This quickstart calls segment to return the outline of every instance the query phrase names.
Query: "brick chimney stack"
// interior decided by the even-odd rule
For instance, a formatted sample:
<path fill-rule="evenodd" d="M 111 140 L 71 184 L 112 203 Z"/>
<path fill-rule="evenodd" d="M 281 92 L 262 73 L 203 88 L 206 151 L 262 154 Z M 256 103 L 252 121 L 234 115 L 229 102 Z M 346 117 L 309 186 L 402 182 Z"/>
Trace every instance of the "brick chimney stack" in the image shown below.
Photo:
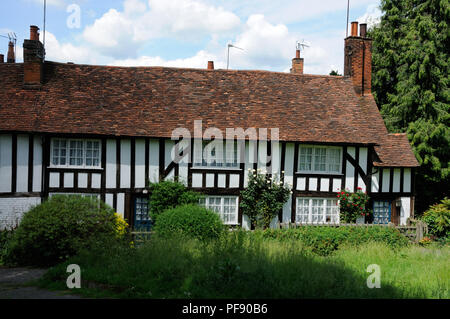
<path fill-rule="evenodd" d="M 24 50 L 23 57 L 24 55 L 24 86 L 30 88 L 40 87 L 42 83 L 43 77 L 43 72 L 44 50 L 43 44 L 39 40 L 39 27 L 32 25 L 30 28 L 30 40 L 24 40 L 23 48 Z"/>
<path fill-rule="evenodd" d="M 0 54 L 0 63 L 4 63 L 4 55 L 2 54 Z"/>
<path fill-rule="evenodd" d="M 372 47 L 372 39 L 367 38 L 367 24 L 360 24 L 360 33 L 358 37 L 358 22 L 351 22 L 351 35 L 345 39 L 344 70 L 344 76 L 351 77 L 356 93 L 360 95 L 369 94 L 371 93 L 371 82 L 372 60 L 372 55 L 371 51 Z"/>
<path fill-rule="evenodd" d="M 296 74 L 303 74 L 304 60 L 304 59 L 300 57 L 300 51 L 298 48 L 296 51 L 296 56 L 293 60 L 292 58 L 292 67 L 290 70 L 291 73 Z"/>
<path fill-rule="evenodd" d="M 7 62 L 8 63 L 15 63 L 15 59 L 14 44 L 11 40 L 8 45 Z"/>
<path fill-rule="evenodd" d="M 207 69 L 210 70 L 214 70 L 214 61 L 208 61 Z"/>

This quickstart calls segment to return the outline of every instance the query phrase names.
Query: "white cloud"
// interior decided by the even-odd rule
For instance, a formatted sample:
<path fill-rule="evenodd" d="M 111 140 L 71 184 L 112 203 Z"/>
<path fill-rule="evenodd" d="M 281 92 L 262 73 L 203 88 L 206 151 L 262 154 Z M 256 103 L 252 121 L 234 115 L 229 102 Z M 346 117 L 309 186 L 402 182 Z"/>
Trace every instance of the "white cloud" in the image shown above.
<path fill-rule="evenodd" d="M 360 17 L 356 20 L 360 23 L 367 23 L 368 29 L 370 29 L 381 21 L 381 17 L 382 13 L 378 5 L 373 5 L 368 6 L 366 11 L 363 16 Z"/>
<path fill-rule="evenodd" d="M 101 55 L 85 46 L 77 46 L 70 43 L 60 43 L 56 38 L 51 32 L 46 31 L 46 60 L 54 61 L 59 62 L 72 62 L 77 63 L 96 64 L 104 59 Z M 43 34 L 40 34 L 40 38 L 42 39 Z"/>
<path fill-rule="evenodd" d="M 109 64 L 111 65 L 118 66 L 154 66 L 175 67 L 196 68 L 200 68 L 205 69 L 207 66 L 207 61 L 214 61 L 216 69 L 225 68 L 224 62 L 218 59 L 217 55 L 202 50 L 198 52 L 194 56 L 182 59 L 166 60 L 158 56 L 154 57 L 146 56 L 142 56 L 138 58 L 134 59 L 130 59 L 116 60 Z"/>
<path fill-rule="evenodd" d="M 83 33 L 84 38 L 94 47 L 104 54 L 118 58 L 135 57 L 139 47 L 150 39 L 168 37 L 183 39 L 200 39 L 205 36 L 210 36 L 226 34 L 236 29 L 240 24 L 240 20 L 234 13 L 227 11 L 220 7 L 210 6 L 196 0 L 149 0 L 147 5 L 139 0 L 125 0 L 124 5 L 124 11 L 120 12 L 115 9 L 111 9 L 91 25 L 86 27 Z"/>

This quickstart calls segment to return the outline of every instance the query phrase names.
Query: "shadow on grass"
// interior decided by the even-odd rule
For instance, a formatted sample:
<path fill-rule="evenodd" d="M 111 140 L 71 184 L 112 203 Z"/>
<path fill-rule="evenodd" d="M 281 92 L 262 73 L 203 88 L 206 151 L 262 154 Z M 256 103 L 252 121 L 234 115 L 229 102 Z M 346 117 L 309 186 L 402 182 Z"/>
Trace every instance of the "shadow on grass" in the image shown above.
<path fill-rule="evenodd" d="M 266 299 L 279 298 L 288 299 L 311 298 L 422 298 L 420 293 L 413 295 L 392 286 L 381 283 L 381 288 L 367 288 L 367 278 L 370 274 L 364 268 L 359 273 L 350 269 L 336 259 L 318 256 L 298 244 L 259 240 L 250 240 L 239 233 L 214 242 L 204 243 L 184 238 L 175 238 L 171 239 L 155 238 L 136 249 L 121 245 L 105 244 L 84 252 L 65 263 L 50 269 L 41 282 L 41 286 L 49 288 L 60 289 L 64 287 L 67 278 L 66 265 L 74 263 L 81 267 L 82 289 L 78 291 L 84 296 L 102 298 L 108 297 L 127 298 L 207 298 Z"/>

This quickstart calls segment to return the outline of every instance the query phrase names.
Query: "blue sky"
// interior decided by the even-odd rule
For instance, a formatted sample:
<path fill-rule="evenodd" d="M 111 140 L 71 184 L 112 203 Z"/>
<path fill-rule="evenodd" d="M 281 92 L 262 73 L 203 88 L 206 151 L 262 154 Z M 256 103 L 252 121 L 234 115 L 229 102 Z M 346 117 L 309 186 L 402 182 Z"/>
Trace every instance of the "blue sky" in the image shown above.
<path fill-rule="evenodd" d="M 278 0 L 111 0 L 107 1 L 93 0 L 47 0 L 47 11 L 46 42 L 47 60 L 91 64 L 135 66 L 164 66 L 205 68 L 208 60 L 214 60 L 216 68 L 226 68 L 226 45 L 230 42 L 245 50 L 232 49 L 230 56 L 230 69 L 257 69 L 288 72 L 295 53 L 296 41 L 304 40 L 311 46 L 301 53 L 305 60 L 305 73 L 318 74 L 328 74 L 331 69 L 338 69 L 342 74 L 347 0 Z M 29 38 L 29 26 L 33 24 L 43 28 L 43 0 L 2 0 L 2 10 L 0 14 L 0 35 L 13 31 L 17 34 L 17 60 L 22 61 L 22 45 L 24 38 Z M 377 21 L 380 14 L 378 7 L 381 0 L 350 0 L 350 21 L 368 22 L 369 26 Z M 8 40 L 0 37 L 0 53 L 6 54 Z"/>

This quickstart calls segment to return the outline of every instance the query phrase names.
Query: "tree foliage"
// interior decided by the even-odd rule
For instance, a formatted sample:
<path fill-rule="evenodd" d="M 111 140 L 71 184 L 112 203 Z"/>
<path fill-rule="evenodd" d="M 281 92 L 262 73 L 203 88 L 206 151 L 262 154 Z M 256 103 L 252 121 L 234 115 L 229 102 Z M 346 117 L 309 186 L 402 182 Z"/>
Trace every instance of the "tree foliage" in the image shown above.
<path fill-rule="evenodd" d="M 369 34 L 373 39 L 373 63 L 372 86 L 377 103 L 381 109 L 381 113 L 390 132 L 406 132 L 420 165 L 417 174 L 416 184 L 417 198 L 417 212 L 422 212 L 431 204 L 448 195 L 450 150 L 450 125 L 449 104 L 450 96 L 449 83 L 450 79 L 449 38 L 450 5 L 448 0 L 381 0 L 383 15 L 379 24 L 370 30 Z"/>

